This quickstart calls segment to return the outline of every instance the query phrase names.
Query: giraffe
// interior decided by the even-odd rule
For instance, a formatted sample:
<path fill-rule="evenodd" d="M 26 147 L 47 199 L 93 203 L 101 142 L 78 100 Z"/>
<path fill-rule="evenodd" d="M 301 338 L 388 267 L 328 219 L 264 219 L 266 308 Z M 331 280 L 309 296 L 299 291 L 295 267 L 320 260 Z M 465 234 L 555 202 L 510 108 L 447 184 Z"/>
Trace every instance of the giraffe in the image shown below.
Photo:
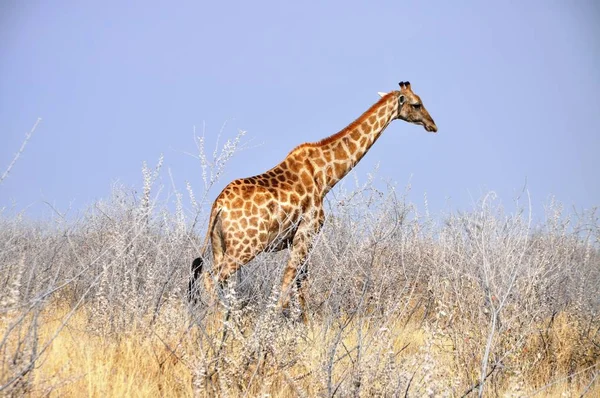
<path fill-rule="evenodd" d="M 189 283 L 189 298 L 196 301 L 196 285 L 203 267 L 203 261 L 210 239 L 213 257 L 213 271 L 204 273 L 204 282 L 206 289 L 214 297 L 215 281 L 221 284 L 240 268 L 262 252 L 290 249 L 290 256 L 282 278 L 279 305 L 283 310 L 288 306 L 291 283 L 296 285 L 303 318 L 306 323 L 306 282 L 308 270 L 305 261 L 312 247 L 314 237 L 320 230 L 324 221 L 323 198 L 364 156 L 391 121 L 398 119 L 422 126 L 429 132 L 437 132 L 437 127 L 418 95 L 413 92 L 409 82 L 399 82 L 400 90 L 378 94 L 382 97 L 356 120 L 336 134 L 315 143 L 304 143 L 293 149 L 283 161 L 265 173 L 256 176 L 234 180 L 223 189 L 212 205 L 207 233 L 201 251 L 201 255 L 192 262 L 192 277 Z"/>

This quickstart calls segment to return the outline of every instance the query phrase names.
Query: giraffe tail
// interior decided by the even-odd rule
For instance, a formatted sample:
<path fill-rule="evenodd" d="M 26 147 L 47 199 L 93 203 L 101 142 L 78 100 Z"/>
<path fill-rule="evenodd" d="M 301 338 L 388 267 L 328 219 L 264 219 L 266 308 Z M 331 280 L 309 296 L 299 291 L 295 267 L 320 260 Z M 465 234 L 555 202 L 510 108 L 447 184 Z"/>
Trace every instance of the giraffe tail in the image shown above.
<path fill-rule="evenodd" d="M 211 211 L 208 229 L 201 251 L 201 256 L 193 260 L 191 268 L 191 275 L 188 286 L 188 301 L 194 304 L 197 304 L 198 298 L 198 281 L 202 272 L 204 261 L 203 257 L 205 256 L 209 241 L 216 223 L 216 220 L 221 210 L 221 209 L 216 208 L 216 202 Z"/>
<path fill-rule="evenodd" d="M 191 269 L 192 271 L 192 275 L 189 281 L 188 292 L 188 299 L 191 303 L 196 304 L 198 300 L 197 288 L 197 283 L 201 274 L 203 266 L 203 257 L 199 257 L 194 259 L 192 263 Z"/>

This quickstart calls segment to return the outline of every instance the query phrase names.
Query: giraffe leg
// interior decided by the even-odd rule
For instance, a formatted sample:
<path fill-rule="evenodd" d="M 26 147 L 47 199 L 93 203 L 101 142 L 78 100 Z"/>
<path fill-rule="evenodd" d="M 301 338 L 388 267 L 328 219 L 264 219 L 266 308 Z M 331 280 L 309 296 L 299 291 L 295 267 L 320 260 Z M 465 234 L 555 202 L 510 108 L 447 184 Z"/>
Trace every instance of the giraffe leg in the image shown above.
<path fill-rule="evenodd" d="M 320 229 L 322 225 L 324 216 L 321 210 L 313 220 L 305 219 L 299 228 L 292 242 L 291 254 L 283 276 L 279 304 L 282 309 L 286 309 L 289 304 L 291 282 L 295 282 L 298 289 L 298 296 L 301 307 L 303 319 L 306 324 L 307 319 L 306 292 L 305 280 L 306 280 L 308 271 L 306 262 L 307 256 L 312 247 L 313 239 Z"/>
<path fill-rule="evenodd" d="M 282 309 L 286 309 L 288 307 L 290 298 L 292 284 L 295 280 L 298 284 L 299 273 L 298 271 L 304 264 L 307 253 L 306 246 L 295 243 L 291 251 L 291 256 L 283 275 L 280 296 L 279 301 L 279 305 Z"/>
<path fill-rule="evenodd" d="M 244 257 L 240 259 L 228 259 L 223 262 L 216 276 L 216 279 L 220 285 L 224 283 L 240 268 L 245 264 L 251 260 L 247 257 Z"/>
<path fill-rule="evenodd" d="M 299 271 L 296 280 L 296 284 L 298 293 L 298 297 L 302 312 L 303 323 L 306 324 L 308 323 L 307 310 L 307 296 L 308 288 L 306 283 L 308 276 L 308 265 L 306 261 Z"/>
<path fill-rule="evenodd" d="M 225 255 L 226 248 L 227 248 L 224 236 L 221 231 L 222 227 L 222 221 L 219 217 L 216 222 L 215 228 L 211 237 L 211 242 L 213 258 L 212 270 L 206 270 L 204 273 L 204 282 L 205 290 L 209 297 L 209 302 L 211 305 L 217 302 L 217 296 L 215 286 L 215 275 L 221 270 Z"/>
<path fill-rule="evenodd" d="M 205 272 L 204 275 L 204 281 L 205 289 L 209 296 L 211 304 L 215 302 L 216 300 L 216 293 L 214 280 L 213 276 L 211 272 Z"/>
<path fill-rule="evenodd" d="M 205 288 L 211 293 L 211 297 L 214 303 L 218 299 L 217 289 L 223 288 L 224 285 L 233 274 L 240 268 L 255 257 L 249 252 L 239 254 L 236 259 L 232 256 L 224 255 L 219 263 L 215 263 L 212 274 L 207 272 L 204 277 Z"/>

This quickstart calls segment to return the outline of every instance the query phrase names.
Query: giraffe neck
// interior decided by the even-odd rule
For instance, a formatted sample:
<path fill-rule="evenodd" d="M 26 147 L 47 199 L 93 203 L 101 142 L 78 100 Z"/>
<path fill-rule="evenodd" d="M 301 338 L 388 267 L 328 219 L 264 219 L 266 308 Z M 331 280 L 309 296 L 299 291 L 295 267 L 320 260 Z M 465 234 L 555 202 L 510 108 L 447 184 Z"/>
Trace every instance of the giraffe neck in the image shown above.
<path fill-rule="evenodd" d="M 397 115 L 398 109 L 398 99 L 397 92 L 392 92 L 382 98 L 351 124 L 336 134 L 325 139 L 315 145 L 321 150 L 321 161 L 317 163 L 317 170 L 322 171 L 315 173 L 315 179 L 320 182 L 325 194 L 351 170 L 364 156 L 379 137 L 383 131 Z"/>

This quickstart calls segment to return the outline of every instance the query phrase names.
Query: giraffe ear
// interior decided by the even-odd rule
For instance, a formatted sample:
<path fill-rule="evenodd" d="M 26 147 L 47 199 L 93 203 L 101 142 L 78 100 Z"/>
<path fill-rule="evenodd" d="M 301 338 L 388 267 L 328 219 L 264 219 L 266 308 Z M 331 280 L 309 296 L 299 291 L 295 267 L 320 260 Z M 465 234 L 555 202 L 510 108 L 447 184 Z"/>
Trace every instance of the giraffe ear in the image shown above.
<path fill-rule="evenodd" d="M 381 97 L 383 97 L 388 94 L 384 92 L 378 92 L 378 95 Z"/>

